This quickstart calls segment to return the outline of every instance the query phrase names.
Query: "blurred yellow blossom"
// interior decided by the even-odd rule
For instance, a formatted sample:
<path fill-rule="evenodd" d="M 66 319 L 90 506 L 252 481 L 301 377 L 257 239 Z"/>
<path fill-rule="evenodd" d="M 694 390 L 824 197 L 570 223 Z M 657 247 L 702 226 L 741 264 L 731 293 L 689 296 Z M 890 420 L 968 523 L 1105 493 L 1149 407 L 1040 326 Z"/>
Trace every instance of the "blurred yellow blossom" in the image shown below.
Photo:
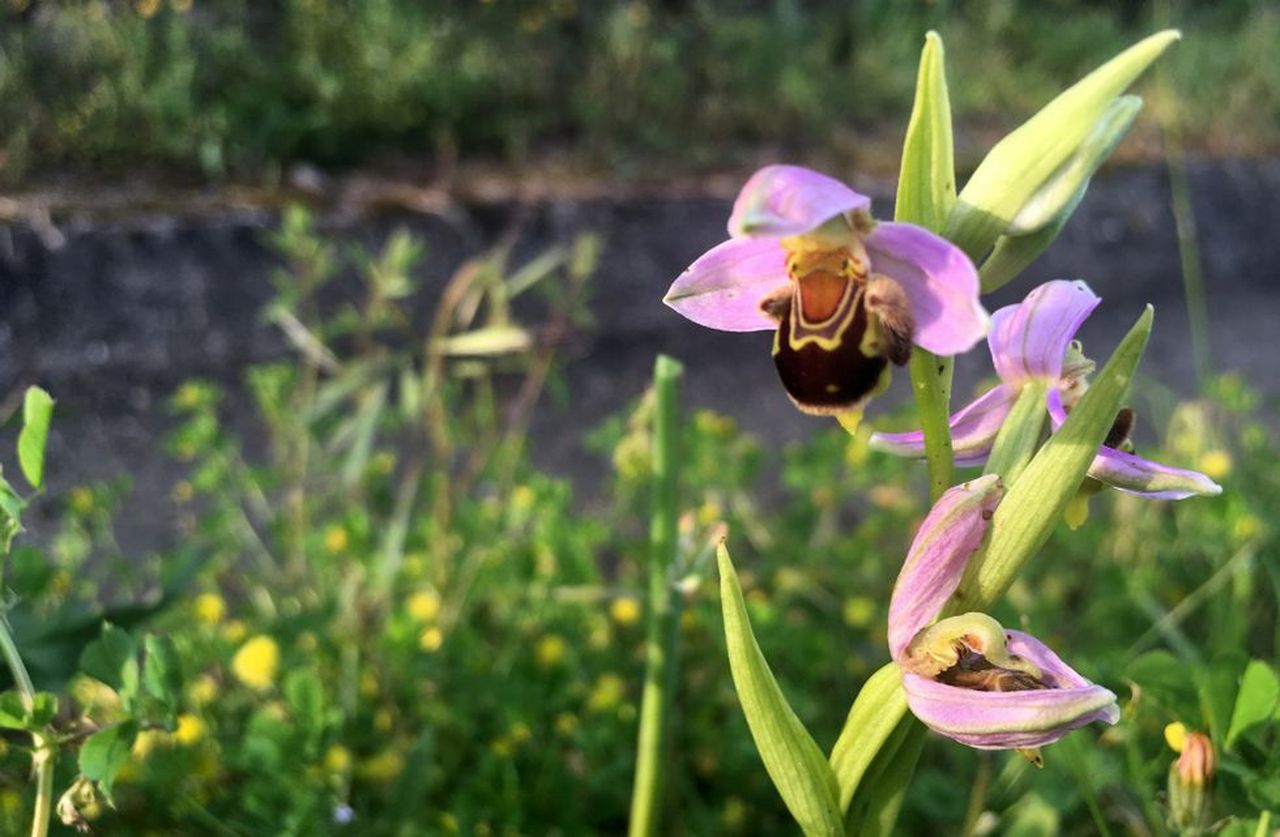
<path fill-rule="evenodd" d="M 494 740 L 490 744 L 490 750 L 493 755 L 501 759 L 506 759 L 510 757 L 514 750 L 514 746 L 511 740 L 505 735 Z"/>
<path fill-rule="evenodd" d="M 1235 520 L 1233 527 L 1233 534 L 1238 541 L 1247 541 L 1257 536 L 1261 532 L 1262 527 L 1261 523 L 1257 517 L 1251 514 L 1244 514 Z"/>
<path fill-rule="evenodd" d="M 171 8 L 176 12 L 182 14 L 190 11 L 193 5 L 193 0 L 170 0 Z"/>
<path fill-rule="evenodd" d="M 246 685 L 257 690 L 264 690 L 271 687 L 275 680 L 279 665 L 279 646 L 271 636 L 259 635 L 250 639 L 242 645 L 233 658 L 231 666 L 233 674 Z"/>
<path fill-rule="evenodd" d="M 138 733 L 134 740 L 131 750 L 132 755 L 140 761 L 145 761 L 158 747 L 165 746 L 170 743 L 169 734 L 163 730 L 153 729 L 146 729 Z"/>
<path fill-rule="evenodd" d="M 223 619 L 226 609 L 225 602 L 221 596 L 216 593 L 207 592 L 197 595 L 194 601 L 194 609 L 197 619 L 206 624 L 217 624 Z"/>
<path fill-rule="evenodd" d="M 843 619 L 848 626 L 855 628 L 863 628 L 870 624 L 876 613 L 876 602 L 868 596 L 852 596 L 845 600 L 842 610 Z"/>
<path fill-rule="evenodd" d="M 208 674 L 203 674 L 194 680 L 188 687 L 188 697 L 191 703 L 198 708 L 208 705 L 218 696 L 220 690 L 218 683 L 214 677 Z"/>
<path fill-rule="evenodd" d="M 550 668 L 560 665 L 567 655 L 568 647 L 564 638 L 557 634 L 549 634 L 539 639 L 535 647 L 535 661 L 541 668 Z"/>
<path fill-rule="evenodd" d="M 371 698 L 376 696 L 379 691 L 379 682 L 376 674 L 371 668 L 366 668 L 360 673 L 359 684 L 359 694 L 365 698 Z"/>
<path fill-rule="evenodd" d="M 395 715 L 390 708 L 382 707 L 375 712 L 373 718 L 374 729 L 378 732 L 383 733 L 389 732 L 393 728 Z"/>
<path fill-rule="evenodd" d="M 171 498 L 175 503 L 182 504 L 189 502 L 193 499 L 195 492 L 192 483 L 186 480 L 181 480 L 174 485 L 171 491 Z"/>
<path fill-rule="evenodd" d="M 721 520 L 723 513 L 721 506 L 713 500 L 710 500 L 701 505 L 697 511 L 697 521 L 700 526 L 707 527 Z"/>
<path fill-rule="evenodd" d="M 1217 482 L 1222 480 L 1230 474 L 1233 466 L 1233 460 L 1231 455 L 1228 451 L 1216 448 L 1205 452 L 1199 457 L 1196 468 Z"/>
<path fill-rule="evenodd" d="M 92 510 L 94 506 L 94 497 L 92 491 L 86 487 L 82 486 L 77 486 L 70 491 L 68 499 L 71 509 L 81 515 L 86 514 Z"/>
<path fill-rule="evenodd" d="M 722 823 L 727 830 L 734 831 L 740 830 L 746 825 L 749 813 L 746 803 L 739 797 L 731 796 L 725 802 L 721 817 Z"/>
<path fill-rule="evenodd" d="M 532 488 L 526 485 L 519 485 L 512 490 L 511 501 L 513 508 L 517 511 L 526 512 L 533 507 L 536 496 Z"/>
<path fill-rule="evenodd" d="M 393 749 L 386 749 L 363 762 L 357 771 L 361 777 L 372 782 L 385 784 L 391 782 L 399 776 L 404 766 L 403 757 Z"/>
<path fill-rule="evenodd" d="M 324 538 L 324 545 L 327 550 L 332 553 L 340 553 L 346 551 L 349 545 L 349 537 L 346 529 L 340 526 L 331 526 L 325 531 Z"/>
<path fill-rule="evenodd" d="M 513 723 L 508 733 L 509 736 L 514 743 L 518 745 L 528 742 L 532 737 L 532 732 L 529 726 L 525 723 L 521 721 Z"/>
<path fill-rule="evenodd" d="M 1180 722 L 1171 722 L 1164 729 L 1164 738 L 1169 747 L 1174 751 L 1180 753 L 1184 750 L 1186 744 L 1188 732 L 1184 724 Z"/>
<path fill-rule="evenodd" d="M 243 622 L 239 620 L 232 620 L 223 625 L 221 633 L 228 642 L 237 643 L 241 641 L 247 634 L 247 629 Z"/>
<path fill-rule="evenodd" d="M 628 596 L 615 599 L 610 605 L 609 612 L 611 618 L 621 626 L 630 626 L 635 624 L 642 618 L 643 610 L 639 602 L 636 598 Z"/>
<path fill-rule="evenodd" d="M 594 711 L 602 711 L 616 707 L 621 701 L 625 692 L 625 682 L 619 675 L 612 673 L 606 673 L 598 677 L 588 698 L 588 708 Z"/>
<path fill-rule="evenodd" d="M 573 735 L 579 727 L 579 720 L 577 716 L 569 712 L 561 712 L 556 716 L 554 724 L 556 733 L 563 737 L 568 737 Z"/>
<path fill-rule="evenodd" d="M 791 595 L 801 593 L 809 587 L 809 579 L 802 571 L 790 566 L 785 566 L 778 569 L 774 577 L 775 588 L 781 593 Z"/>
<path fill-rule="evenodd" d="M 332 774 L 345 774 L 350 770 L 352 763 L 352 757 L 350 751 L 344 746 L 340 744 L 335 744 L 326 751 L 324 758 L 324 768 Z"/>
<path fill-rule="evenodd" d="M 187 746 L 194 745 L 206 737 L 208 730 L 206 723 L 198 716 L 188 713 L 183 713 L 178 716 L 176 729 L 173 734 L 174 739 L 180 744 Z"/>
<path fill-rule="evenodd" d="M 22 796 L 18 791 L 12 788 L 6 788 L 0 791 L 0 813 L 3 813 L 6 819 L 14 819 L 22 815 L 24 811 L 24 804 Z"/>
<path fill-rule="evenodd" d="M 442 603 L 439 593 L 432 589 L 417 591 L 409 597 L 406 603 L 406 610 L 413 619 L 420 623 L 433 622 L 440 612 Z"/>
<path fill-rule="evenodd" d="M 301 651 L 308 653 L 314 652 L 318 646 L 318 641 L 314 633 L 310 631 L 303 631 L 298 636 L 295 643 L 297 648 Z"/>
<path fill-rule="evenodd" d="M 159 11 L 161 4 L 161 0 L 135 0 L 135 8 L 139 15 L 145 18 L 151 18 Z"/>
<path fill-rule="evenodd" d="M 426 629 L 421 635 L 419 639 L 419 645 L 422 650 L 432 654 L 437 651 L 442 647 L 444 640 L 444 633 L 439 627 L 433 626 Z"/>

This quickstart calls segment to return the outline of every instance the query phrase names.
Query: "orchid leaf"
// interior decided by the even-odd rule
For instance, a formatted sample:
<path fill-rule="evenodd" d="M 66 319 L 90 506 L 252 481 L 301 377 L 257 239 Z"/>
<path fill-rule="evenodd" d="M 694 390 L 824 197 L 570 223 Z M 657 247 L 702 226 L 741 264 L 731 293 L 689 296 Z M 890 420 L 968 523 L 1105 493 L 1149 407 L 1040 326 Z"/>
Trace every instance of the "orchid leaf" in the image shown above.
<path fill-rule="evenodd" d="M 1086 193 L 1092 177 L 1128 131 L 1142 107 L 1142 100 L 1136 96 L 1122 96 L 1112 101 L 1080 148 L 1023 206 L 1004 235 L 999 236 L 991 253 L 979 269 L 983 293 L 991 292 L 1003 286 L 1039 257 L 1058 236 Z"/>
<path fill-rule="evenodd" d="M 933 31 L 927 33 L 920 59 L 915 99 L 904 142 L 894 219 L 917 224 L 931 230 L 941 230 L 956 201 L 955 174 L 951 112 L 945 73 L 945 54 L 941 38 Z"/>
<path fill-rule="evenodd" d="M 717 553 L 721 579 L 721 596 L 729 662 L 736 690 L 751 733 L 766 769 L 792 815 L 806 835 L 842 835 L 843 827 L 839 811 L 836 778 L 820 750 L 784 697 L 753 634 L 737 576 L 726 548 L 721 544 Z"/>
<path fill-rule="evenodd" d="M 838 784 L 840 809 L 847 810 L 874 759 L 894 733 L 907 711 L 906 697 L 902 687 L 900 670 L 895 663 L 890 662 L 873 674 L 864 684 L 850 710 L 843 728 L 830 757 L 830 763 Z"/>
<path fill-rule="evenodd" d="M 1230 749 L 1243 734 L 1258 726 L 1272 723 L 1275 712 L 1280 703 L 1280 677 L 1273 666 L 1262 660 L 1255 659 L 1249 662 L 1244 672 L 1232 711 L 1224 746 Z"/>
<path fill-rule="evenodd" d="M 33 488 L 38 490 L 43 487 L 44 475 L 45 453 L 54 402 L 50 395 L 43 389 L 33 386 L 26 390 L 23 407 L 23 426 L 20 432 L 17 445 L 19 464 L 26 480 Z"/>
<path fill-rule="evenodd" d="M 1001 140 L 987 155 L 961 192 L 948 222 L 946 236 L 976 260 L 987 253 L 1032 197 L 1079 152 L 1081 145 L 1091 136 L 1112 104 L 1169 45 L 1181 37 L 1177 30 L 1167 30 L 1148 37 L 1113 58 L 1062 93 L 1029 120 Z"/>
<path fill-rule="evenodd" d="M 987 549 L 974 557 L 949 608 L 951 613 L 988 608 L 1003 595 L 1025 561 L 1044 544 L 1085 477 L 1088 468 L 1111 427 L 1144 350 L 1152 328 L 1153 309 L 1148 306 L 1064 422 L 1028 464 L 994 513 Z"/>

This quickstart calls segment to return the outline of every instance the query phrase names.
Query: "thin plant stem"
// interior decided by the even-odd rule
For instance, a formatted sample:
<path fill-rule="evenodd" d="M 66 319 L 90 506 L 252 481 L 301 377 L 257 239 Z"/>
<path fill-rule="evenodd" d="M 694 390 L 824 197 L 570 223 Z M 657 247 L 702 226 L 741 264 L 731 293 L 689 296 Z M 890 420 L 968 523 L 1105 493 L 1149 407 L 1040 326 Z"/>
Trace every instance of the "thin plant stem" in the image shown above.
<path fill-rule="evenodd" d="M 51 742 L 44 733 L 32 730 L 33 746 L 32 766 L 36 776 L 36 794 L 31 831 L 32 837 L 44 837 L 48 834 L 49 824 L 53 808 L 53 779 L 55 752 Z M 0 650 L 17 687 L 24 709 L 29 712 L 34 708 L 35 692 L 34 686 L 14 640 L 7 618 L 0 615 Z"/>
<path fill-rule="evenodd" d="M 660 833 L 661 804 L 663 793 L 663 774 L 669 726 L 669 711 L 676 682 L 676 645 L 680 600 L 673 593 L 672 569 L 677 558 L 678 544 L 679 385 L 683 367 L 671 357 L 659 356 L 655 365 L 655 402 L 653 426 L 654 505 L 650 531 L 650 553 L 648 563 L 648 617 L 646 647 L 646 668 L 641 707 L 629 829 L 629 837 L 648 837 Z"/>
<path fill-rule="evenodd" d="M 963 826 L 961 833 L 964 837 L 969 837 L 973 834 L 987 801 L 992 770 L 991 757 L 989 753 L 979 751 L 978 756 L 978 769 L 972 785 Z"/>
<path fill-rule="evenodd" d="M 953 358 L 937 356 L 917 346 L 913 350 L 909 370 L 920 423 L 923 430 L 931 499 L 935 502 L 953 484 L 953 451 L 949 423 L 949 412 L 953 367 Z"/>

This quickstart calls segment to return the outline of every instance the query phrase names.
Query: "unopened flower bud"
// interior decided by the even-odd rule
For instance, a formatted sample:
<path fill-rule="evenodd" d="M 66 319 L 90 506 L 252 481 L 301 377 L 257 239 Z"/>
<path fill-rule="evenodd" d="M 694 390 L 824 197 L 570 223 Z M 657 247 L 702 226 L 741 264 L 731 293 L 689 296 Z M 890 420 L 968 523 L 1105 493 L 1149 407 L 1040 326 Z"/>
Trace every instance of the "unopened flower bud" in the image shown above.
<path fill-rule="evenodd" d="M 1185 734 L 1179 757 L 1170 766 L 1168 777 L 1168 791 L 1170 827 L 1179 833 L 1195 835 L 1204 832 L 1209 824 L 1212 795 L 1211 791 L 1216 769 L 1216 755 L 1210 738 L 1203 733 L 1192 732 Z"/>

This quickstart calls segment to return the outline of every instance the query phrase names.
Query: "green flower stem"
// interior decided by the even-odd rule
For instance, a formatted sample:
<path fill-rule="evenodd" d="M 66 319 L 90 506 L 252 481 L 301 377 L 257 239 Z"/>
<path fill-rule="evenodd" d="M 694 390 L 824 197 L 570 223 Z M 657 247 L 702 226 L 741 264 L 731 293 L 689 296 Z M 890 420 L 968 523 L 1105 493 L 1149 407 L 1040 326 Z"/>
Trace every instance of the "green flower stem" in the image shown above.
<path fill-rule="evenodd" d="M 32 730 L 33 746 L 33 770 L 36 775 L 37 788 L 31 832 L 32 837 L 44 837 L 48 834 L 49 824 L 53 808 L 53 785 L 54 753 L 52 743 L 44 733 Z M 29 712 L 34 708 L 35 692 L 33 683 L 16 645 L 7 619 L 0 615 L 0 650 L 18 689 L 24 708 Z"/>
<path fill-rule="evenodd" d="M 939 357 L 917 346 L 913 350 L 909 370 L 919 419 L 924 434 L 926 459 L 929 476 L 931 500 L 936 501 L 953 483 L 953 450 L 949 424 L 949 409 L 951 393 L 953 362 L 952 357 Z"/>
<path fill-rule="evenodd" d="M 1040 382 L 1031 382 L 1024 385 L 1019 396 L 998 432 L 985 468 L 987 474 L 999 474 L 1007 488 L 1012 485 L 1035 454 L 1039 444 L 1047 413 L 1045 403 L 1047 385 Z"/>
<path fill-rule="evenodd" d="M 680 598 L 672 595 L 672 574 L 677 555 L 679 432 L 679 383 L 684 370 L 679 362 L 667 356 L 659 356 L 655 365 L 655 395 L 653 448 L 654 508 L 650 531 L 648 610 L 645 677 L 642 698 L 629 829 L 629 837 L 648 837 L 659 833 L 663 782 L 663 772 L 669 727 L 667 715 L 674 693 Z"/>

